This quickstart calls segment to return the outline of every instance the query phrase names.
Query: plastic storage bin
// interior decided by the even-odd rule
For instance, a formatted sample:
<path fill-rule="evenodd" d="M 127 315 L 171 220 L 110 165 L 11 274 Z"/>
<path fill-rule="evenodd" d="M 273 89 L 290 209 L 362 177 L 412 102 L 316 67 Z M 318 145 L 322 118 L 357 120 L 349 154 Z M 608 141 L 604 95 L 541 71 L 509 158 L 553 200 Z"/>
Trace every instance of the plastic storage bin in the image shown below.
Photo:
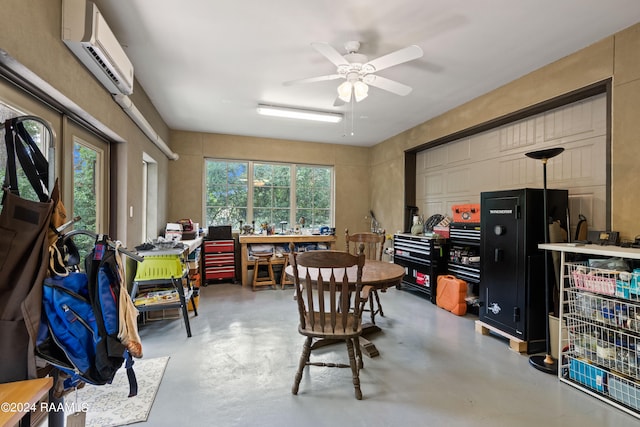
<path fill-rule="evenodd" d="M 146 256 L 142 262 L 138 263 L 138 267 L 136 272 L 135 281 L 159 280 L 164 279 L 179 278 L 183 276 L 183 264 L 178 256 L 174 255 L 160 255 L 156 256 Z"/>
<path fill-rule="evenodd" d="M 604 393 L 606 384 L 606 372 L 599 368 L 577 359 L 571 359 L 570 363 L 569 376 L 572 379 L 597 391 Z"/>

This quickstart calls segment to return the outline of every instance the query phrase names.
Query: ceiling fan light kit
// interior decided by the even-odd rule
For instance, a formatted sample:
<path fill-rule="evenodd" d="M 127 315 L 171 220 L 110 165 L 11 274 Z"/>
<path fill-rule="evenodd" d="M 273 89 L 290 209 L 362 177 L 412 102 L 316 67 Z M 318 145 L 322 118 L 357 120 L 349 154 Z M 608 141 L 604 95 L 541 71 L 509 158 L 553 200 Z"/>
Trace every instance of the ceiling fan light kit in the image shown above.
<path fill-rule="evenodd" d="M 288 118 L 334 123 L 338 123 L 342 121 L 343 115 L 339 113 L 326 112 L 292 108 L 259 104 L 257 108 L 257 112 L 262 115 L 268 116 Z"/>
<path fill-rule="evenodd" d="M 359 80 L 353 82 L 348 80 L 338 86 L 337 90 L 339 99 L 347 103 L 351 101 L 352 92 L 356 102 L 360 102 L 368 96 L 368 86 L 363 82 Z"/>

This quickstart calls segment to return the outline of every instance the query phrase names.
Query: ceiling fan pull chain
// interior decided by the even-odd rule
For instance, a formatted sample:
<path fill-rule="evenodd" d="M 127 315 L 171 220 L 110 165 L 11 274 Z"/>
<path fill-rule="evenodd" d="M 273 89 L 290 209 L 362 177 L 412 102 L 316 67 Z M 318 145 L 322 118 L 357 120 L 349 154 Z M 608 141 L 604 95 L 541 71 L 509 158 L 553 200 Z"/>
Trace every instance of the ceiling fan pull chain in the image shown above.
<path fill-rule="evenodd" d="M 355 107 L 355 103 L 352 97 L 351 104 L 351 136 L 354 136 L 354 118 L 355 114 L 354 113 Z"/>

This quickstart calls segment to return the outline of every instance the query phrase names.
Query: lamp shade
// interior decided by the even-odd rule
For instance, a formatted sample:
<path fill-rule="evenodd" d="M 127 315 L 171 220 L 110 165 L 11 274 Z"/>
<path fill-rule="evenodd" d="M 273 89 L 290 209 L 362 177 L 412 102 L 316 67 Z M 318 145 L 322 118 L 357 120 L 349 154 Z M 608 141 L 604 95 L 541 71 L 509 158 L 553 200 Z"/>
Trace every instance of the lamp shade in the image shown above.
<path fill-rule="evenodd" d="M 360 102 L 368 96 L 368 85 L 363 82 L 359 80 L 348 80 L 341 84 L 337 87 L 338 96 L 342 101 L 346 102 L 350 102 L 353 96 L 356 102 Z"/>
<path fill-rule="evenodd" d="M 527 157 L 540 160 L 547 160 L 556 156 L 560 154 L 565 150 L 561 147 L 556 147 L 554 148 L 546 149 L 525 153 Z"/>
<path fill-rule="evenodd" d="M 346 102 L 350 102 L 353 89 L 353 86 L 351 82 L 347 81 L 346 81 L 341 84 L 337 87 L 338 96 L 342 101 Z"/>
<path fill-rule="evenodd" d="M 357 81 L 354 85 L 354 93 L 356 102 L 359 102 L 364 99 L 368 96 L 368 86 L 364 83 L 361 81 Z"/>

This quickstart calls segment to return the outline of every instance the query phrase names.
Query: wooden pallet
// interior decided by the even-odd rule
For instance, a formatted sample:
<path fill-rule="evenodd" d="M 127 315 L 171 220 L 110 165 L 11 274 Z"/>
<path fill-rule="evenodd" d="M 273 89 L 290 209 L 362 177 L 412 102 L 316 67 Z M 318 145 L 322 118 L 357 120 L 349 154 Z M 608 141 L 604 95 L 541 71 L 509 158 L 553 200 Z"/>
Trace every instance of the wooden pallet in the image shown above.
<path fill-rule="evenodd" d="M 505 338 L 509 339 L 509 348 L 519 353 L 527 353 L 527 342 L 520 339 L 512 336 L 492 326 L 478 320 L 475 320 L 475 331 L 484 335 L 488 335 L 492 332 Z"/>

